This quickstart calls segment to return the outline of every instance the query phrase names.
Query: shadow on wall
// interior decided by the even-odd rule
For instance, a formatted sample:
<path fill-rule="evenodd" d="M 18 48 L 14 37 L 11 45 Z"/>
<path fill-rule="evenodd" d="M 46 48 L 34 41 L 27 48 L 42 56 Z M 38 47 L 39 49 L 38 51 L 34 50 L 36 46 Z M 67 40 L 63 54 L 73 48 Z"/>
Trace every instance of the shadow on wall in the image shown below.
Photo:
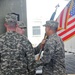
<path fill-rule="evenodd" d="M 0 34 L 2 34 L 6 32 L 6 30 L 4 26 L 4 16 L 5 18 L 6 14 L 11 13 L 14 13 L 12 12 L 19 14 L 20 16 L 20 20 L 23 21 L 26 26 L 27 26 L 27 21 L 26 8 L 26 0 L 0 0 Z"/>

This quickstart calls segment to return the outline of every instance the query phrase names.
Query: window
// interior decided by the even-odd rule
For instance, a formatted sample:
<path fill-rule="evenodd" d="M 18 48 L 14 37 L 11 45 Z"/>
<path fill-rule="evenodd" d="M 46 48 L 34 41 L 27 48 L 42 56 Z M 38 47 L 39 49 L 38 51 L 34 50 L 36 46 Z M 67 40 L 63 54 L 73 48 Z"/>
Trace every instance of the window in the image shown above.
<path fill-rule="evenodd" d="M 41 34 L 40 27 L 41 26 L 34 26 L 32 27 L 33 31 L 33 35 L 40 35 Z"/>

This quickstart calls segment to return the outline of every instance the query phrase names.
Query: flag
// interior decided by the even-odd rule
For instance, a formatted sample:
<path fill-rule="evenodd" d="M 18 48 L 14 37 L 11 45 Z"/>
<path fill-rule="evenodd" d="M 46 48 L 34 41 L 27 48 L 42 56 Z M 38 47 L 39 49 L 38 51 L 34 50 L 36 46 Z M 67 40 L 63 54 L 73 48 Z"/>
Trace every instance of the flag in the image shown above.
<path fill-rule="evenodd" d="M 50 20 L 54 20 L 55 14 L 56 16 L 56 11 L 54 12 L 53 13 L 50 19 Z"/>
<path fill-rule="evenodd" d="M 54 20 L 56 13 L 58 6 L 59 8 L 59 3 L 56 7 L 56 9 L 53 13 L 50 19 L 50 20 Z"/>
<path fill-rule="evenodd" d="M 59 24 L 60 31 L 59 29 L 57 32 L 57 33 L 62 39 L 64 41 L 70 38 L 75 35 L 75 0 L 71 0 L 62 11 L 56 20 Z"/>

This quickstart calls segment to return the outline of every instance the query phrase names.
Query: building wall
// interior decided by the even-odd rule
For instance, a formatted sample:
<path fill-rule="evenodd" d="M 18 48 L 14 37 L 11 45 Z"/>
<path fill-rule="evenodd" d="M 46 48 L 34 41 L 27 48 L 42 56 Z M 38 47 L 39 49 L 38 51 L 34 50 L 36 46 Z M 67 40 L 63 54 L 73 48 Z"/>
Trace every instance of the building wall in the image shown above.
<path fill-rule="evenodd" d="M 16 13 L 20 15 L 20 20 L 23 21 L 26 26 L 27 26 L 27 21 L 26 8 L 26 0 L 0 0 L 0 34 L 4 33 L 5 31 L 4 22 L 4 18 L 7 13 Z"/>
<path fill-rule="evenodd" d="M 75 54 L 75 36 L 73 36 L 73 37 L 64 42 L 65 46 L 65 50 L 69 52 L 74 52 Z"/>

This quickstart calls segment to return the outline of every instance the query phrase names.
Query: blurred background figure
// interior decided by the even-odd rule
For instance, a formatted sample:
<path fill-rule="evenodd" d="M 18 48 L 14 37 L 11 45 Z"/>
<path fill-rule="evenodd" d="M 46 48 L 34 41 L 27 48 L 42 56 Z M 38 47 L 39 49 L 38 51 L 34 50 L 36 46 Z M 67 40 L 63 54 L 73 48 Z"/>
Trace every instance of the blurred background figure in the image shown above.
<path fill-rule="evenodd" d="M 22 21 L 18 21 L 17 24 L 18 25 L 16 29 L 16 32 L 21 34 L 25 34 L 25 31 L 26 27 Z"/>

